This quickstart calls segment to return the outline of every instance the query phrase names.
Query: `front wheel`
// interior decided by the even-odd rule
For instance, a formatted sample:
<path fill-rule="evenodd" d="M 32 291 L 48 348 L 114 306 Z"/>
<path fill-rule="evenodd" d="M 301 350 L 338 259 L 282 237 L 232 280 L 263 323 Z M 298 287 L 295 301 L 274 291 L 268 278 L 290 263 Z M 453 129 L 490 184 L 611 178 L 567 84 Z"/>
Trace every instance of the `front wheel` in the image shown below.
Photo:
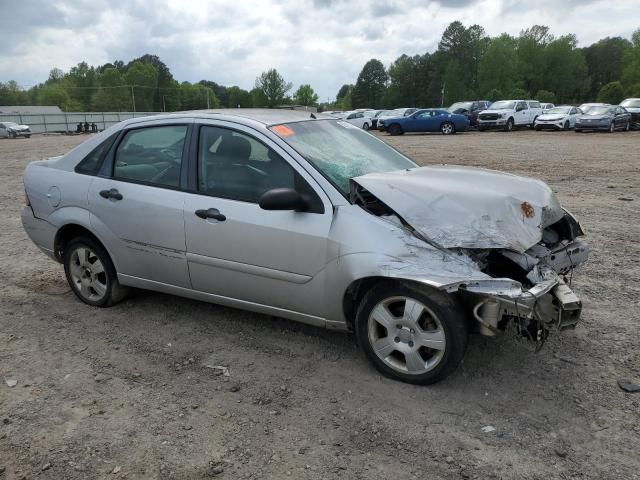
<path fill-rule="evenodd" d="M 614 133 L 615 131 L 615 126 L 614 122 L 611 122 L 609 126 L 608 132 L 610 133 Z"/>
<path fill-rule="evenodd" d="M 119 284 L 115 269 L 105 249 L 91 238 L 82 236 L 71 240 L 65 248 L 64 255 L 64 267 L 67 280 L 74 294 L 82 301 L 92 306 L 103 307 L 109 307 L 126 297 L 127 289 Z"/>
<path fill-rule="evenodd" d="M 440 130 L 443 135 L 450 135 L 454 133 L 455 133 L 455 126 L 450 122 L 445 122 L 441 125 Z"/>
<path fill-rule="evenodd" d="M 565 121 L 564 126 L 565 127 L 563 127 L 565 131 L 568 131 L 570 128 L 570 123 L 567 119 L 567 121 Z"/>
<path fill-rule="evenodd" d="M 397 124 L 394 124 L 390 126 L 388 130 L 391 135 L 401 135 L 403 132 L 401 127 Z"/>
<path fill-rule="evenodd" d="M 511 118 L 510 117 L 505 125 L 504 129 L 506 132 L 510 132 L 513 130 L 514 126 L 514 120 Z"/>
<path fill-rule="evenodd" d="M 625 127 L 625 131 L 630 131 L 631 126 L 630 123 L 631 122 L 627 122 Z"/>
<path fill-rule="evenodd" d="M 364 123 L 362 128 L 366 131 L 368 131 L 370 127 L 369 128 L 369 124 L 365 122 L 366 123 Z"/>
<path fill-rule="evenodd" d="M 467 345 L 468 329 L 464 314 L 454 298 L 445 293 L 399 284 L 384 283 L 373 288 L 364 298 L 359 306 L 356 318 L 356 332 L 358 340 L 368 358 L 379 371 L 389 377 L 409 383 L 426 385 L 441 381 L 454 371 L 462 359 Z"/>

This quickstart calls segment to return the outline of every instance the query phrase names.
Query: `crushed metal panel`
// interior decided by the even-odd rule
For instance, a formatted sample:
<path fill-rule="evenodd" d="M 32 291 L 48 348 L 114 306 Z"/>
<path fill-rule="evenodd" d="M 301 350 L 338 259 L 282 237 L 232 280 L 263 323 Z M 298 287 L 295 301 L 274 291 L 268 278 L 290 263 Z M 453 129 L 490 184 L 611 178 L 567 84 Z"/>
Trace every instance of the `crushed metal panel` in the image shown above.
<path fill-rule="evenodd" d="M 450 166 L 432 166 L 398 171 L 366 174 L 352 180 L 380 199 L 427 239 L 445 248 L 502 248 L 523 252 L 541 240 L 542 229 L 561 219 L 564 213 L 551 189 L 542 181 L 499 172 L 470 167 Z"/>

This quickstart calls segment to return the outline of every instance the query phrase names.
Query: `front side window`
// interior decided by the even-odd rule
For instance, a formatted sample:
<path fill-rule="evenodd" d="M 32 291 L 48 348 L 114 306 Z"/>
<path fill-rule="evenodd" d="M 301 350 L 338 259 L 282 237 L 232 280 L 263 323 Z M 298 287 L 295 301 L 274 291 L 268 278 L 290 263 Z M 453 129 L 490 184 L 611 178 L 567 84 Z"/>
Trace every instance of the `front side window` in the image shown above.
<path fill-rule="evenodd" d="M 167 187 L 179 187 L 184 142 L 187 130 L 186 124 L 179 126 L 170 126 L 148 127 L 128 131 L 118 146 L 115 156 L 113 176 L 117 179 L 132 181 Z"/>
<path fill-rule="evenodd" d="M 279 154 L 253 137 L 240 132 L 224 128 L 209 126 L 201 126 L 198 150 L 198 190 L 209 195 L 247 202 L 256 203 L 266 191 L 276 188 L 291 188 L 300 191 L 302 180 L 295 171 Z"/>
<path fill-rule="evenodd" d="M 335 185 L 347 197 L 349 193 L 349 179 L 372 172 L 384 172 L 412 168 L 417 166 L 414 162 L 374 136 L 347 122 L 332 120 L 310 120 L 273 126 L 269 128 L 278 135 Z"/>

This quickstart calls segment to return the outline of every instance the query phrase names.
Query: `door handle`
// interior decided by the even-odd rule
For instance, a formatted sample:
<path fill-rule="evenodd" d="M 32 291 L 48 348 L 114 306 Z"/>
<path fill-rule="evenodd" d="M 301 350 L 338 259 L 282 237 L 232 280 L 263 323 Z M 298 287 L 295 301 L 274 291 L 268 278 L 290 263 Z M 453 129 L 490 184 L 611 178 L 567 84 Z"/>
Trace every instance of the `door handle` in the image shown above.
<path fill-rule="evenodd" d="M 220 221 L 226 221 L 226 216 L 220 213 L 218 209 L 214 208 L 210 208 L 208 209 L 200 209 L 195 211 L 195 215 L 203 219 L 214 219 Z"/>
<path fill-rule="evenodd" d="M 103 190 L 99 192 L 99 195 L 105 199 L 122 200 L 123 198 L 122 194 L 119 193 L 117 189 L 113 188 L 109 190 Z"/>

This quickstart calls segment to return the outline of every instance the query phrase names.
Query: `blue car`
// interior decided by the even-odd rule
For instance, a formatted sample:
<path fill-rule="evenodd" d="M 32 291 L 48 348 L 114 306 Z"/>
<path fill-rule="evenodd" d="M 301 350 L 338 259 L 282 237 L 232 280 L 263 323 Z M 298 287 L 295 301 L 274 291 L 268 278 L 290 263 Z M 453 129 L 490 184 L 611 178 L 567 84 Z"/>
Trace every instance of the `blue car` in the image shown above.
<path fill-rule="evenodd" d="M 384 119 L 384 130 L 393 135 L 399 135 L 408 132 L 440 132 L 445 135 L 466 131 L 469 125 L 469 119 L 464 115 L 451 113 L 445 109 L 421 109 L 406 117 L 393 117 Z"/>

